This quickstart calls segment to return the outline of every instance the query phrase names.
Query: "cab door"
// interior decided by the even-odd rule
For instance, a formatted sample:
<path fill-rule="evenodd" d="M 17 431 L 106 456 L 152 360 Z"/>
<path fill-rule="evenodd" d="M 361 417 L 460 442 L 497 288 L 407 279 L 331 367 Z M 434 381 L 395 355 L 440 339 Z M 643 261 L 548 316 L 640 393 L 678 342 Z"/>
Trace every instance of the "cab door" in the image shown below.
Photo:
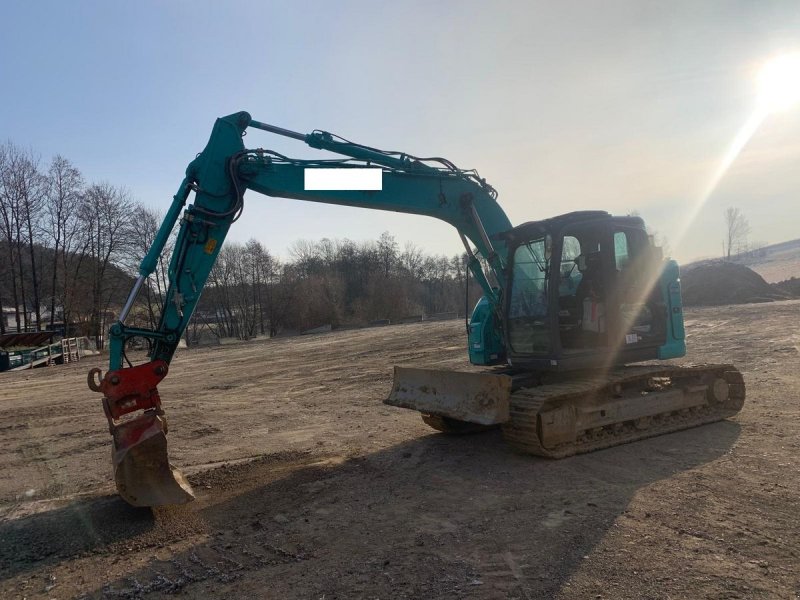
<path fill-rule="evenodd" d="M 615 223 L 609 233 L 608 271 L 609 309 L 610 340 L 613 346 L 618 346 L 627 351 L 662 344 L 664 339 L 665 314 L 666 308 L 661 297 L 655 266 L 652 261 L 651 243 L 645 230 L 635 227 L 627 227 L 623 224 Z"/>

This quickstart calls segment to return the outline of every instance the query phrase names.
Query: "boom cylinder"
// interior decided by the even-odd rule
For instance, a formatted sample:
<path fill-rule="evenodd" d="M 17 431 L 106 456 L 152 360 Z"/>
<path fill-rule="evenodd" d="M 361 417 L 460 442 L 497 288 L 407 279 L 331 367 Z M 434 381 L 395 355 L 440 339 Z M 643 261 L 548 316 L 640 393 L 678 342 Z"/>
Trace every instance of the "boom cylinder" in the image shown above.
<path fill-rule="evenodd" d="M 249 125 L 256 128 L 283 136 L 288 137 L 306 142 L 306 135 L 283 128 L 263 123 L 255 120 L 251 120 Z"/>

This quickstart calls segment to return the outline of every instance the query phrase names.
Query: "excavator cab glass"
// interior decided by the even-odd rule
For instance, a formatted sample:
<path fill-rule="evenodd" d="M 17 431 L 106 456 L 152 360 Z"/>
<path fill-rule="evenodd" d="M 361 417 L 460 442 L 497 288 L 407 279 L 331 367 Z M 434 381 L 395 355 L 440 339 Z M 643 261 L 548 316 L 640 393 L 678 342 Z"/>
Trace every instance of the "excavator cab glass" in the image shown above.
<path fill-rule="evenodd" d="M 665 332 L 669 316 L 662 288 L 658 278 L 662 262 L 639 217 L 614 217 L 599 210 L 585 213 L 572 213 L 544 221 L 521 225 L 510 232 L 510 266 L 507 286 L 505 326 L 509 357 L 514 365 L 551 369 L 592 367 L 658 358 L 658 348 L 665 343 Z"/>
<path fill-rule="evenodd" d="M 549 295 L 550 263 L 552 259 L 552 253 L 550 249 L 552 242 L 550 236 L 544 236 L 519 245 L 514 252 L 513 263 L 513 285 L 510 292 L 507 317 L 508 341 L 514 351 L 529 354 L 550 352 Z"/>

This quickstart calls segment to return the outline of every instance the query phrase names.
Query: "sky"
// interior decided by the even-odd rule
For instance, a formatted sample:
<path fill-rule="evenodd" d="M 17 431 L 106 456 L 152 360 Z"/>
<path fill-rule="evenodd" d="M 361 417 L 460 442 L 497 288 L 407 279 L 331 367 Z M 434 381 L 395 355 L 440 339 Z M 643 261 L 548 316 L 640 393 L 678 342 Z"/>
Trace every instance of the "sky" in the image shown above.
<path fill-rule="evenodd" d="M 444 156 L 463 168 L 476 168 L 499 192 L 499 201 L 513 225 L 584 208 L 623 214 L 636 210 L 669 244 L 672 256 L 683 262 L 722 254 L 725 208 L 739 207 L 751 223 L 751 242 L 774 243 L 800 237 L 800 107 L 767 115 L 712 189 L 710 185 L 733 141 L 756 109 L 758 69 L 773 56 L 800 50 L 800 2 L 739 1 L 699 2 L 597 1 L 519 2 L 231 1 L 52 2 L 0 0 L 0 138 L 35 150 L 45 163 L 56 153 L 69 158 L 91 183 L 103 181 L 126 187 L 135 199 L 165 212 L 189 162 L 203 149 L 215 118 L 246 109 L 257 120 L 301 132 L 324 129 L 365 144 L 425 156 Z M 229 240 L 258 239 L 275 254 L 288 258 L 293 241 L 325 238 L 377 239 L 384 230 L 431 253 L 456 254 L 463 250 L 454 228 L 431 218 L 265 197 L 250 191 L 245 198 L 245 216 L 232 227 Z M 320 156 L 301 142 L 251 130 L 245 140 L 248 147 L 267 147 L 299 159 Z"/>

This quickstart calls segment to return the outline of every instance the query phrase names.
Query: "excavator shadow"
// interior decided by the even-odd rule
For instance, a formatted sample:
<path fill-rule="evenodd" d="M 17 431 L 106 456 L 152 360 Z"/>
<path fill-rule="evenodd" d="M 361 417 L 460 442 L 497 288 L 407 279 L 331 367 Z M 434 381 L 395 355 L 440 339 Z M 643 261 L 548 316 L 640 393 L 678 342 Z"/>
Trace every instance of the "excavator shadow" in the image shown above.
<path fill-rule="evenodd" d="M 0 520 L 0 581 L 24 572 L 52 565 L 144 534 L 153 528 L 154 521 L 152 510 L 145 508 L 135 508 L 126 503 L 118 495 L 83 498 L 52 510 L 37 512 L 29 516 Z"/>
<path fill-rule="evenodd" d="M 740 428 L 736 422 L 723 422 L 559 461 L 514 454 L 505 446 L 498 431 L 468 436 L 427 435 L 356 458 L 288 451 L 190 476 L 198 500 L 192 504 L 160 510 L 134 509 L 111 496 L 81 500 L 60 509 L 0 523 L 0 595 L 17 590 L 20 581 L 33 573 L 56 573 L 62 590 L 83 598 L 144 597 L 180 592 L 216 597 L 236 588 L 238 595 L 282 598 L 299 597 L 553 597 L 625 509 L 638 489 L 722 458 L 736 442 Z M 112 573 L 108 580 L 83 583 L 72 575 L 83 570 Z"/>

